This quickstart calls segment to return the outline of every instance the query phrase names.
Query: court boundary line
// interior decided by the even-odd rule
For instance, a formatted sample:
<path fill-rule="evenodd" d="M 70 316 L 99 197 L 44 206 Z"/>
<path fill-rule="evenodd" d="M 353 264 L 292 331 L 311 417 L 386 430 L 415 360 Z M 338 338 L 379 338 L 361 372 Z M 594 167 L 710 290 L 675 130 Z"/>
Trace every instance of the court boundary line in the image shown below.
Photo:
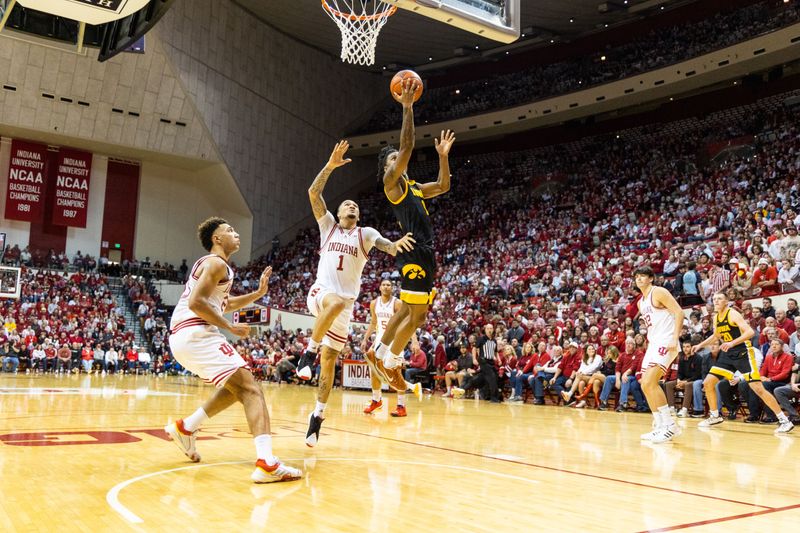
<path fill-rule="evenodd" d="M 218 466 L 238 464 L 252 463 L 251 459 L 203 464 L 196 464 L 148 473 L 120 482 L 109 490 L 106 495 L 106 501 L 112 509 L 130 522 L 136 524 L 140 524 L 145 521 L 129 509 L 119 501 L 119 495 L 122 490 L 133 484 L 146 479 L 174 472 Z M 397 460 L 376 458 L 321 457 L 313 457 L 314 461 L 355 462 L 389 464 L 399 464 L 419 466 L 424 466 L 465 471 L 492 475 L 498 477 L 515 480 L 531 484 L 541 484 L 539 480 L 527 478 L 510 474 L 466 466 L 418 461 Z M 287 461 L 304 461 L 310 458 L 292 458 Z"/>
<path fill-rule="evenodd" d="M 356 431 L 330 427 L 326 429 L 399 443 L 456 453 L 465 455 L 515 464 L 564 473 L 631 485 L 651 489 L 666 491 L 678 494 L 693 496 L 752 507 L 756 507 L 765 510 L 775 510 L 776 508 L 763 505 L 698 493 L 626 480 L 560 468 L 504 458 L 495 457 L 474 452 L 442 447 L 430 444 L 416 442 L 377 435 L 373 435 Z"/>
<path fill-rule="evenodd" d="M 756 516 L 777 513 L 789 510 L 800 508 L 800 503 L 786 506 L 761 510 L 748 513 L 727 516 L 719 518 L 681 524 L 654 529 L 644 530 L 637 533 L 658 533 L 677 530 L 730 521 L 733 521 Z"/>

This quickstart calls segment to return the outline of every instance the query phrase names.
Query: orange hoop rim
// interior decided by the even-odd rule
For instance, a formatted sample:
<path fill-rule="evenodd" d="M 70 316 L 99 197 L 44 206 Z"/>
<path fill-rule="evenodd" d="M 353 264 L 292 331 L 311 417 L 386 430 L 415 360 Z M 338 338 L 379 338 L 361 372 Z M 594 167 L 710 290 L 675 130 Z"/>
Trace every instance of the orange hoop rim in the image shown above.
<path fill-rule="evenodd" d="M 390 8 L 383 12 L 372 15 L 356 15 L 352 13 L 343 13 L 332 7 L 327 3 L 327 0 L 321 0 L 322 7 L 332 15 L 337 17 L 353 21 L 360 20 L 358 21 L 376 20 L 392 16 L 397 10 L 397 6 L 391 4 Z"/>

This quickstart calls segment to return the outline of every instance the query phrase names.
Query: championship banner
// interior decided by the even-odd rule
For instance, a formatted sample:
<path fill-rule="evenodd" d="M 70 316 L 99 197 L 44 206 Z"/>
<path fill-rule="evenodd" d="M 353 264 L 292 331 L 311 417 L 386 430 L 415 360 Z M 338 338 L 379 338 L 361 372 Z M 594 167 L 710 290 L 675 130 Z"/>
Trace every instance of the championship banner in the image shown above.
<path fill-rule="evenodd" d="M 47 170 L 47 145 L 12 139 L 11 147 L 11 156 L 8 180 L 5 214 L 5 219 L 33 222 L 41 222 L 45 204 L 45 197 Z"/>
<path fill-rule="evenodd" d="M 53 207 L 52 222 L 55 225 L 85 228 L 87 219 L 92 153 L 62 148 L 59 152 L 58 163 L 55 175 L 55 203 Z"/>

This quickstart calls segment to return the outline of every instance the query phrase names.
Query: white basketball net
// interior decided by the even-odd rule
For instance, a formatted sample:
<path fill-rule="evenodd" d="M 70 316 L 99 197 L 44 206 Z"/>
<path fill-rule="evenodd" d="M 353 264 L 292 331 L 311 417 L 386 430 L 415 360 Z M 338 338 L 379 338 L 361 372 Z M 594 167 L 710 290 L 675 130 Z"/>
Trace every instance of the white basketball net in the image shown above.
<path fill-rule="evenodd" d="M 394 14 L 397 8 L 379 0 L 321 0 L 322 6 L 331 19 L 335 22 L 340 30 L 342 36 L 341 61 L 367 66 L 373 65 L 375 61 L 375 52 L 378 36 L 388 17 Z"/>

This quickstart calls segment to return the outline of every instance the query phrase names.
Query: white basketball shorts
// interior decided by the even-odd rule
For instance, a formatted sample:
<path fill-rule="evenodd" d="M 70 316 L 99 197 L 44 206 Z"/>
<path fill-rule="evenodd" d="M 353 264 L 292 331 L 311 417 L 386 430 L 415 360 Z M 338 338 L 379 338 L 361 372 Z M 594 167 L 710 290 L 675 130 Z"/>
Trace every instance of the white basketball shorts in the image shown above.
<path fill-rule="evenodd" d="M 240 368 L 247 368 L 247 364 L 234 348 L 215 326 L 194 326 L 181 329 L 170 336 L 169 342 L 174 358 L 185 368 L 218 388 L 224 387 L 226 380 Z"/>
<path fill-rule="evenodd" d="M 653 342 L 648 345 L 642 365 L 642 370 L 643 372 L 652 366 L 658 366 L 667 374 L 671 365 L 677 353 L 674 349 L 670 351 L 663 342 Z"/>
<path fill-rule="evenodd" d="M 345 308 L 334 320 L 322 341 L 322 345 L 327 346 L 337 352 L 341 351 L 348 338 L 350 322 L 352 316 L 354 300 L 351 299 Z M 317 317 L 322 309 L 322 303 L 325 296 L 335 292 L 315 283 L 310 290 L 307 299 L 307 305 L 310 312 L 313 316 Z"/>

